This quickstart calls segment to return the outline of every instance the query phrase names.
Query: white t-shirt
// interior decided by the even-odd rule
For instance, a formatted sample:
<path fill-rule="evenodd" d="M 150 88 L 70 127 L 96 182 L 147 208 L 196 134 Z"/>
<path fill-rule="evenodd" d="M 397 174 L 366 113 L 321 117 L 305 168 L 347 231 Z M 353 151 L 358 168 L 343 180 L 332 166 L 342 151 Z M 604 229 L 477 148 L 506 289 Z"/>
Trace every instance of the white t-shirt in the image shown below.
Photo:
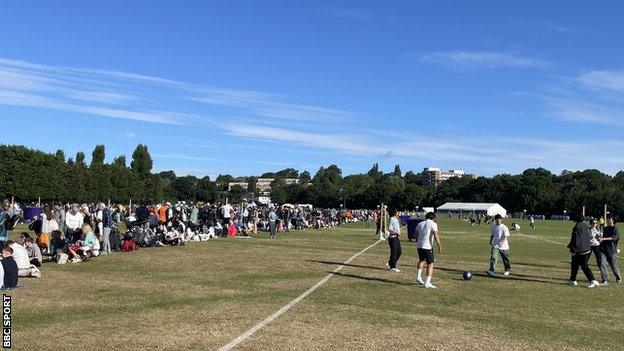
<path fill-rule="evenodd" d="M 499 225 L 494 224 L 491 229 L 492 239 L 492 246 L 497 247 L 501 250 L 509 250 L 509 242 L 508 237 L 511 235 L 507 226 L 503 224 Z M 501 244 L 502 241 L 502 246 Z"/>
<path fill-rule="evenodd" d="M 395 217 L 391 217 L 390 220 L 389 226 L 388 228 L 390 233 L 389 237 L 394 237 L 398 236 L 399 233 L 400 235 L 400 224 L 399 220 Z"/>
<path fill-rule="evenodd" d="M 417 236 L 417 248 L 422 249 L 432 250 L 433 238 L 434 238 L 433 233 L 438 231 L 438 227 L 437 223 L 432 220 L 428 219 L 423 221 L 418 224 L 416 228 Z"/>
<path fill-rule="evenodd" d="M 25 247 L 19 244 L 15 243 L 14 243 L 9 246 L 13 249 L 13 257 L 18 267 L 18 269 L 26 269 L 30 267 L 30 261 L 28 255 L 28 253 Z"/>
<path fill-rule="evenodd" d="M 66 221 L 65 221 L 68 228 L 73 229 L 77 229 L 81 227 L 84 221 L 84 216 L 81 212 L 77 212 L 74 216 L 70 211 L 66 215 Z"/>
<path fill-rule="evenodd" d="M 231 205 L 227 204 L 222 206 L 223 216 L 225 218 L 231 218 L 231 212 L 233 209 Z"/>

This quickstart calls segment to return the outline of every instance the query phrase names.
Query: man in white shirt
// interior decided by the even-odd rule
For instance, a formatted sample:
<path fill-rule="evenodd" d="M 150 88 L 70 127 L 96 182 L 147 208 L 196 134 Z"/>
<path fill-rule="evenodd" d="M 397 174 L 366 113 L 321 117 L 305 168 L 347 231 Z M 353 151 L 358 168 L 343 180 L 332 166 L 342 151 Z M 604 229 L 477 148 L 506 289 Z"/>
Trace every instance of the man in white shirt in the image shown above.
<path fill-rule="evenodd" d="M 229 224 L 231 222 L 231 218 L 234 211 L 233 207 L 229 204 L 225 204 L 221 208 L 225 224 Z"/>
<path fill-rule="evenodd" d="M 13 249 L 13 256 L 16 263 L 18 267 L 18 275 L 21 277 L 26 277 L 30 276 L 35 277 L 41 277 L 41 273 L 35 266 L 31 265 L 29 257 L 28 252 L 25 247 L 19 244 L 9 240 L 6 244 Z"/>
<path fill-rule="evenodd" d="M 435 221 L 435 213 L 430 212 L 426 214 L 426 220 L 419 223 L 416 228 L 417 247 L 419 258 L 417 269 L 417 281 L 425 286 L 425 288 L 436 288 L 436 286 L 431 282 L 434 268 L 433 240 L 435 239 L 439 253 L 442 253 L 442 247 L 439 235 L 437 223 Z M 426 281 L 423 281 L 422 274 L 425 262 L 427 263 L 427 274 Z"/>
<path fill-rule="evenodd" d="M 390 257 L 387 266 L 391 271 L 399 273 L 400 271 L 396 266 L 396 265 L 402 253 L 400 242 L 400 223 L 397 217 L 397 210 L 392 207 L 389 211 L 390 220 L 389 223 L 389 231 L 388 242 L 390 249 Z"/>
<path fill-rule="evenodd" d="M 494 276 L 496 263 L 497 263 L 498 255 L 500 255 L 505 269 L 504 276 L 509 276 L 511 267 L 509 257 L 509 239 L 510 233 L 508 227 L 502 223 L 502 216 L 498 214 L 494 216 L 495 222 L 492 227 L 490 239 L 491 249 L 490 265 L 486 273 L 489 276 Z"/>

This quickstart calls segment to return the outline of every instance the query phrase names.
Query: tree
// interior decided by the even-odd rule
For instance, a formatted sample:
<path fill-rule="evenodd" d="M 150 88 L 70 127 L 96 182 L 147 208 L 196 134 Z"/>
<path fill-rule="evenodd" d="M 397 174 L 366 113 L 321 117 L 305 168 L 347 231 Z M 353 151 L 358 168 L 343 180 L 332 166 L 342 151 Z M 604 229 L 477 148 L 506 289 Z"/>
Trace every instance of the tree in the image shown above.
<path fill-rule="evenodd" d="M 215 191 L 215 183 L 211 182 L 210 177 L 206 176 L 201 178 L 197 184 L 197 191 L 196 200 L 200 201 L 209 202 L 213 202 L 216 196 Z"/>
<path fill-rule="evenodd" d="M 375 182 L 379 182 L 384 173 L 379 170 L 379 164 L 377 163 L 376 162 L 368 172 L 367 174 L 375 180 Z"/>
<path fill-rule="evenodd" d="M 124 168 L 127 166 L 126 163 L 126 156 L 124 155 L 119 155 L 121 156 L 116 157 L 113 162 L 113 165 L 117 167 Z"/>
<path fill-rule="evenodd" d="M 299 177 L 299 173 L 296 169 L 292 168 L 288 168 L 275 173 L 275 178 L 284 178 L 295 179 Z"/>
<path fill-rule="evenodd" d="M 177 198 L 179 200 L 187 201 L 191 201 L 196 200 L 197 188 L 199 181 L 196 176 L 188 175 L 182 177 L 178 177 L 173 181 L 172 185 L 176 192 Z"/>
<path fill-rule="evenodd" d="M 422 182 L 422 176 L 411 171 L 405 172 L 404 179 L 407 185 L 408 184 L 423 185 Z"/>
<path fill-rule="evenodd" d="M 232 187 L 228 193 L 228 198 L 230 203 L 241 203 L 243 200 L 246 191 L 242 186 L 238 185 L 237 185 L 232 186 Z"/>
<path fill-rule="evenodd" d="M 402 177 L 402 172 L 399 164 L 398 164 L 396 165 L 395 165 L 393 173 L 394 176 Z"/>
<path fill-rule="evenodd" d="M 75 161 L 76 165 L 81 166 L 85 166 L 85 156 L 84 152 L 80 151 L 81 152 L 77 152 Z"/>
<path fill-rule="evenodd" d="M 132 155 L 131 169 L 138 174 L 141 178 L 145 178 L 150 175 L 151 170 L 153 165 L 153 161 L 150 154 L 147 146 L 142 144 L 138 144 L 135 150 Z"/>
<path fill-rule="evenodd" d="M 55 156 L 56 159 L 61 162 L 65 162 L 65 153 L 64 151 L 59 149 L 59 150 L 56 151 Z"/>
<path fill-rule="evenodd" d="M 307 185 L 311 180 L 311 177 L 309 172 L 307 171 L 305 171 L 301 173 L 299 177 L 299 183 L 303 185 Z"/>
<path fill-rule="evenodd" d="M 105 155 L 105 146 L 103 145 L 96 145 L 92 153 L 91 167 L 95 167 L 102 166 L 104 165 Z"/>
<path fill-rule="evenodd" d="M 252 176 L 247 179 L 248 186 L 247 187 L 247 191 L 255 194 L 257 190 L 257 178 Z"/>
<path fill-rule="evenodd" d="M 158 174 L 161 179 L 172 182 L 176 179 L 176 175 L 174 171 L 172 170 L 168 170 L 170 171 L 162 171 L 159 173 Z"/>

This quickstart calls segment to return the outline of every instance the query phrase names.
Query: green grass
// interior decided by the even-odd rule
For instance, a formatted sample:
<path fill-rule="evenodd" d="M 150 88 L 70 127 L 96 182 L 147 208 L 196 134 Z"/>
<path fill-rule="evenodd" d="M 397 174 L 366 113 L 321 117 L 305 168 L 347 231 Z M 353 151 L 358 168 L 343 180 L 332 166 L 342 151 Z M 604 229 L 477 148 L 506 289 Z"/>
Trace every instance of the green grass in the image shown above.
<path fill-rule="evenodd" d="M 588 290 L 581 273 L 578 288 L 563 285 L 569 274 L 569 256 L 566 247 L 572 222 L 538 221 L 536 231 L 523 222 L 521 232 L 530 236 L 511 235 L 512 277 L 487 278 L 483 276 L 489 257 L 489 227 L 472 227 L 464 221 L 439 219 L 445 253 L 436 256 L 435 291 L 425 289 L 414 282 L 416 258 L 415 245 L 402 238 L 403 256 L 399 263 L 402 273 L 391 273 L 384 269 L 388 254 L 387 244 L 382 242 L 357 258 L 321 287 L 289 311 L 239 345 L 240 350 L 364 350 L 417 348 L 426 349 L 554 349 L 622 349 L 624 344 L 624 286 L 614 285 Z M 14 348 L 29 350 L 59 349 L 59 345 L 75 345 L 78 339 L 83 349 L 215 349 L 230 341 L 311 287 L 339 264 L 375 241 L 373 233 L 359 225 L 348 225 L 339 229 L 280 233 L 277 240 L 269 240 L 264 233 L 253 239 L 221 239 L 179 247 L 165 247 L 99 257 L 88 263 L 43 266 L 43 278 L 20 280 L 24 287 L 12 292 Z M 461 280 L 462 270 L 471 270 L 475 275 L 471 281 Z"/>

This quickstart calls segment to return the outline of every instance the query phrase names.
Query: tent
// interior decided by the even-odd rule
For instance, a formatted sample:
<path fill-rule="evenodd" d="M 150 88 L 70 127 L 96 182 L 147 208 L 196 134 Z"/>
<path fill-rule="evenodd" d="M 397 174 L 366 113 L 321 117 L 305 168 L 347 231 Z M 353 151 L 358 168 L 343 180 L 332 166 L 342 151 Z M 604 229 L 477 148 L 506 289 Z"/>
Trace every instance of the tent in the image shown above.
<path fill-rule="evenodd" d="M 493 216 L 499 214 L 506 218 L 507 214 L 507 210 L 497 203 L 446 203 L 436 209 L 436 213 L 462 213 L 466 214 L 471 213 L 480 214 L 484 214 L 488 216 Z"/>

